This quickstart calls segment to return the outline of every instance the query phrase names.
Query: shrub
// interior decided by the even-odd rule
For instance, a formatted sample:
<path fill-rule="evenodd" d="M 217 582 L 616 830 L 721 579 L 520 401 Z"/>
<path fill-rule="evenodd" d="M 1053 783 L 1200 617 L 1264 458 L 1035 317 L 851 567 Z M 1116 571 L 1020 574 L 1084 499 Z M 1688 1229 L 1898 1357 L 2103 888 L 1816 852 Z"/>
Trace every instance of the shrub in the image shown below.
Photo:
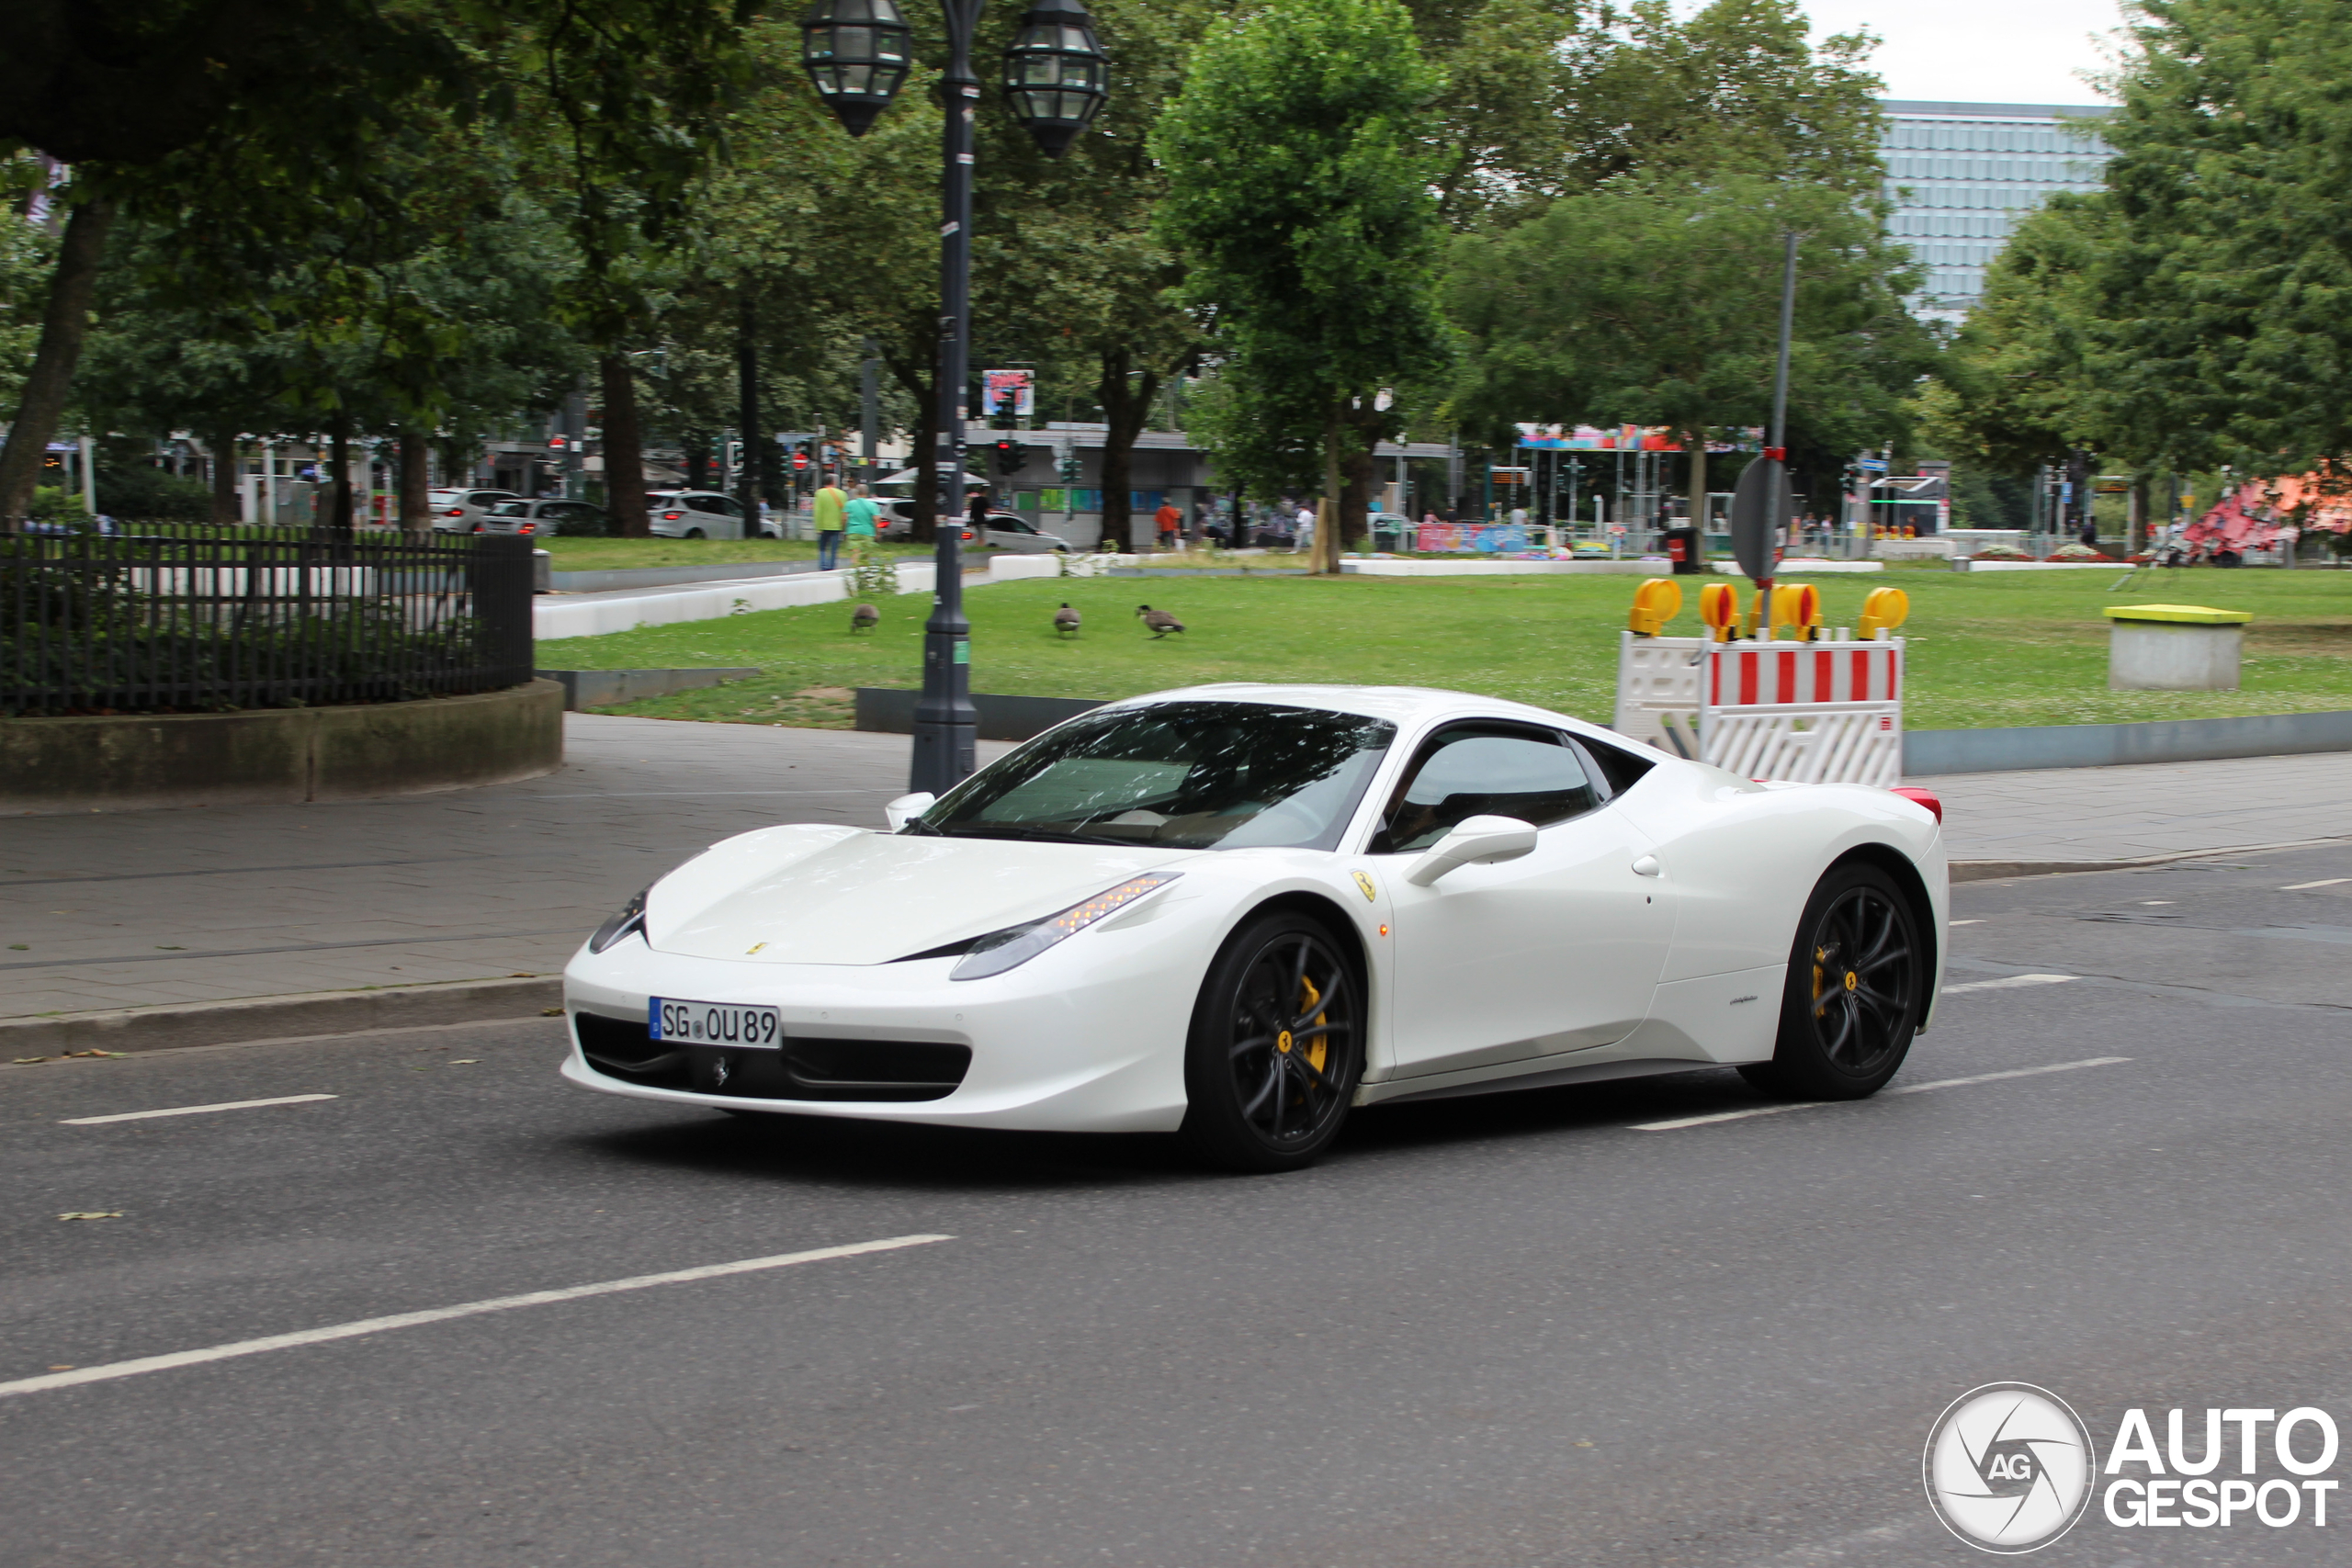
<path fill-rule="evenodd" d="M 200 480 L 174 475 L 153 466 L 141 465 L 115 468 L 101 467 L 96 480 L 98 511 L 114 517 L 141 520 L 200 523 L 209 520 L 210 489 Z"/>

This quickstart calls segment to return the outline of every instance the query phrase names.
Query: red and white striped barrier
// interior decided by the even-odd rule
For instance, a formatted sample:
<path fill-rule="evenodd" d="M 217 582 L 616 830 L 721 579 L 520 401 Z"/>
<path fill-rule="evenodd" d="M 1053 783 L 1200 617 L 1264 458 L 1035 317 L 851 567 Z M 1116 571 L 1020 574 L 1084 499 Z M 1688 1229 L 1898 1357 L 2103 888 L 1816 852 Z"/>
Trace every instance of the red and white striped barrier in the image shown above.
<path fill-rule="evenodd" d="M 1795 782 L 1851 782 L 1890 787 L 1902 778 L 1903 639 L 1715 642 L 1702 638 L 1644 637 L 1623 633 L 1615 729 L 1628 738 L 1751 778 Z"/>

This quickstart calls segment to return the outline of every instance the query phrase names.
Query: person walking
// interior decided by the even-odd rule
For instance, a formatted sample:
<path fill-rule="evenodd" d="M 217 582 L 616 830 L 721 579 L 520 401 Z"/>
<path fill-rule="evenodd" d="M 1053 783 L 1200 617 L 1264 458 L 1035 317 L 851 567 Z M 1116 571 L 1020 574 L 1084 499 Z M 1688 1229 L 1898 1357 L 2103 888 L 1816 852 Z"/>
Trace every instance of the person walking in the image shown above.
<path fill-rule="evenodd" d="M 1311 551 L 1314 546 L 1317 514 L 1312 505 L 1302 503 L 1296 515 L 1295 548 L 1302 552 Z"/>
<path fill-rule="evenodd" d="M 861 483 L 854 486 L 852 494 L 843 506 L 844 530 L 854 548 L 859 541 L 873 542 L 878 536 L 879 505 L 870 496 L 867 487 Z"/>
<path fill-rule="evenodd" d="M 819 564 L 820 571 L 835 570 L 845 520 L 845 511 L 849 497 L 829 479 L 815 494 L 812 506 L 814 525 L 819 536 Z"/>
<path fill-rule="evenodd" d="M 1182 513 L 1170 500 L 1164 500 L 1154 514 L 1159 549 L 1171 552 L 1176 547 L 1177 536 L 1182 522 Z"/>

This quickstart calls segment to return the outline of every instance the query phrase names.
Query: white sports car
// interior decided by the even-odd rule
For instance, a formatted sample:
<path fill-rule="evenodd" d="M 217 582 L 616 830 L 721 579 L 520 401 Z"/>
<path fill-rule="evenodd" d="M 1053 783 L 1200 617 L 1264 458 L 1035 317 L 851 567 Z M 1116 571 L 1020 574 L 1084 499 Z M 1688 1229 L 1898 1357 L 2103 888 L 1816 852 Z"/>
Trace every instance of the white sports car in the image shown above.
<path fill-rule="evenodd" d="M 987 766 L 944 796 L 894 801 L 889 832 L 834 825 L 772 826 L 725 840 L 665 876 L 597 930 L 566 969 L 566 999 L 575 1046 L 562 1074 L 587 1089 L 684 1105 L 1012 1129 L 1178 1132 L 1207 1161 L 1245 1169 L 1296 1168 L 1328 1146 L 1351 1106 L 1729 1066 L 1772 1091 L 1817 1099 L 1868 1096 L 1892 1077 L 1931 1013 L 1940 979 L 1949 878 L 1934 799 L 1855 784 L 1763 784 L 1629 744 L 1602 728 L 1514 703 L 1432 690 L 1228 684 L 1121 701 L 1067 722 Z"/>

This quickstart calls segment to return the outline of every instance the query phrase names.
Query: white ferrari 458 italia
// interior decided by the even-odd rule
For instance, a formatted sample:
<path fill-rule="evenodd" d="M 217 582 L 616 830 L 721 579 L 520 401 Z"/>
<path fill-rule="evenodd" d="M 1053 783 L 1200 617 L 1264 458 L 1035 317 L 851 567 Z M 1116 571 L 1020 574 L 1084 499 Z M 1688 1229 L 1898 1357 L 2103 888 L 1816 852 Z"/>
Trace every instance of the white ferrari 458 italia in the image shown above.
<path fill-rule="evenodd" d="M 774 826 L 726 840 L 667 874 L 600 927 L 567 967 L 564 990 L 575 1047 L 561 1071 L 578 1086 L 678 1105 L 1009 1129 L 1177 1132 L 1203 1159 L 1243 1170 L 1293 1169 L 1327 1148 L 1352 1106 L 1728 1066 L 1770 1092 L 1818 1100 L 1868 1096 L 1888 1081 L 1931 1014 L 1943 964 L 1948 866 L 1933 797 L 1853 784 L 1764 784 L 1629 744 L 1600 727 L 1507 701 L 1418 689 L 1226 684 L 1124 700 L 1068 721 L 983 768 L 945 795 L 894 801 L 888 831 L 829 824 Z"/>

